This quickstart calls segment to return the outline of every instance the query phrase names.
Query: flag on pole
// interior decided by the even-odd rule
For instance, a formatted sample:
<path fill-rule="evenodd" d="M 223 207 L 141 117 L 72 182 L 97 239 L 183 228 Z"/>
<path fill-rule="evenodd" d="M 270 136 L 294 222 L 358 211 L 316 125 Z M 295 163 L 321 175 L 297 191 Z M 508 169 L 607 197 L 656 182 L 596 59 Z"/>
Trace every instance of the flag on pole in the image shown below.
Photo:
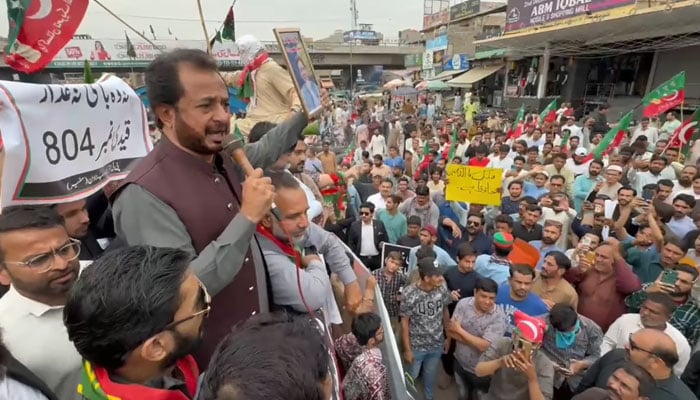
<path fill-rule="evenodd" d="M 680 104 L 684 101 L 685 95 L 684 89 L 686 80 L 685 71 L 682 71 L 652 91 L 643 98 L 642 103 L 644 106 L 643 117 L 655 117 Z"/>
<path fill-rule="evenodd" d="M 698 133 L 698 125 L 700 122 L 700 107 L 694 113 L 675 130 L 669 141 L 668 147 L 673 148 L 681 148 L 683 153 L 687 156 L 687 153 L 690 148 L 690 143 Z"/>
<path fill-rule="evenodd" d="M 91 84 L 95 82 L 94 76 L 93 76 L 90 63 L 88 60 L 84 60 L 84 83 Z"/>
<path fill-rule="evenodd" d="M 548 122 L 552 122 L 556 120 L 557 100 L 556 98 L 549 103 L 539 116 L 538 125 L 541 125 Z"/>
<path fill-rule="evenodd" d="M 231 6 L 225 19 L 222 30 L 221 35 L 222 39 L 230 40 L 234 41 L 236 40 L 235 33 L 235 20 L 233 6 Z"/>
<path fill-rule="evenodd" d="M 621 118 L 616 126 L 610 129 L 602 139 L 600 143 L 591 151 L 585 159 L 584 163 L 592 159 L 599 159 L 619 146 L 624 138 L 631 122 L 633 115 L 633 111 L 631 110 Z"/>
<path fill-rule="evenodd" d="M 564 135 L 561 140 L 561 152 L 565 154 L 567 153 L 568 143 L 571 134 L 571 130 L 564 127 L 563 129 L 562 127 L 562 132 L 564 132 Z"/>
<path fill-rule="evenodd" d="M 41 70 L 49 64 L 53 59 L 72 39 L 80 24 L 87 10 L 89 0 L 75 0 L 68 2 L 49 1 L 23 0 L 7 0 L 8 35 L 3 57 L 6 64 L 13 69 L 25 73 L 33 73 Z"/>
<path fill-rule="evenodd" d="M 458 145 L 457 143 L 458 141 L 458 130 L 456 124 L 453 127 L 451 142 L 447 161 L 450 162 L 455 156 L 456 149 Z"/>
<path fill-rule="evenodd" d="M 126 44 L 126 53 L 128 57 L 132 58 L 136 58 L 136 52 L 134 47 L 128 36 L 128 35 L 125 30 Z"/>
<path fill-rule="evenodd" d="M 522 104 L 517 115 L 515 120 L 508 133 L 507 138 L 509 139 L 513 138 L 514 139 L 518 138 L 523 132 L 523 122 L 525 110 L 524 108 L 524 104 Z"/>
<path fill-rule="evenodd" d="M 210 48 L 213 48 L 216 42 L 222 43 L 222 38 L 221 31 L 217 30 L 215 35 L 214 36 L 210 41 Z"/>

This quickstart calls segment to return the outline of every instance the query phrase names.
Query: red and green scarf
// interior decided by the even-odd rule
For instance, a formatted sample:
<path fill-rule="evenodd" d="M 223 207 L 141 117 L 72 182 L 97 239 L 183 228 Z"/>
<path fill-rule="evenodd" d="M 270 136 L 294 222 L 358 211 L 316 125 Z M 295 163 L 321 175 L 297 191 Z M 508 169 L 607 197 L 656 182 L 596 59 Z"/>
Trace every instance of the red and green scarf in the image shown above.
<path fill-rule="evenodd" d="M 189 355 L 177 361 L 176 366 L 181 372 L 184 377 L 187 389 L 191 397 L 178 390 L 169 390 L 152 388 L 147 386 L 134 384 L 122 384 L 114 382 L 110 379 L 107 371 L 103 368 L 94 366 L 87 361 L 83 361 L 83 365 L 80 383 L 78 384 L 77 391 L 84 399 L 89 400 L 189 400 L 196 394 L 199 370 L 193 357 Z"/>
<path fill-rule="evenodd" d="M 248 103 L 254 94 L 254 86 L 251 73 L 260 68 L 263 64 L 269 60 L 269 56 L 267 52 L 264 52 L 259 55 L 249 64 L 245 66 L 239 78 L 239 98 L 245 102 Z"/>
<path fill-rule="evenodd" d="M 320 190 L 322 196 L 325 204 L 333 204 L 336 218 L 341 218 L 342 214 L 347 208 L 347 187 L 344 175 L 341 173 L 329 175 L 334 183 L 334 186 L 326 189 Z"/>
<path fill-rule="evenodd" d="M 275 244 L 296 266 L 300 268 L 302 266 L 301 257 L 301 253 L 300 249 L 289 244 L 284 242 L 275 236 L 271 231 L 260 224 L 258 224 L 256 228 L 257 233 L 263 236 Z"/>

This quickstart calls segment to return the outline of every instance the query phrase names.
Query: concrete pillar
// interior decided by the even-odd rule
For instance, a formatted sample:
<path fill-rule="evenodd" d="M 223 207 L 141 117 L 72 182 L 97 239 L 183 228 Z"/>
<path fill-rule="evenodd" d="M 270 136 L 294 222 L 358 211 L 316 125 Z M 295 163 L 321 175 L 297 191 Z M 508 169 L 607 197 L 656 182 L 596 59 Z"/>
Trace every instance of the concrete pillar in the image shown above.
<path fill-rule="evenodd" d="M 550 46 L 549 42 L 546 42 L 544 52 L 541 58 L 540 63 L 540 70 L 538 78 L 537 96 L 538 100 L 544 98 L 546 93 L 547 77 L 549 72 L 550 54 Z"/>
<path fill-rule="evenodd" d="M 502 102 L 501 106 L 507 109 L 508 109 L 509 105 L 509 103 L 507 95 L 507 91 L 509 75 L 510 66 L 510 62 L 508 58 L 506 58 L 505 61 L 505 68 L 504 66 L 505 71 L 503 83 L 502 94 Z"/>
<path fill-rule="evenodd" d="M 643 94 L 644 96 L 650 92 L 652 90 L 657 69 L 658 63 L 659 51 L 655 49 L 653 56 L 649 74 L 649 78 L 648 78 L 646 86 L 645 91 Z"/>

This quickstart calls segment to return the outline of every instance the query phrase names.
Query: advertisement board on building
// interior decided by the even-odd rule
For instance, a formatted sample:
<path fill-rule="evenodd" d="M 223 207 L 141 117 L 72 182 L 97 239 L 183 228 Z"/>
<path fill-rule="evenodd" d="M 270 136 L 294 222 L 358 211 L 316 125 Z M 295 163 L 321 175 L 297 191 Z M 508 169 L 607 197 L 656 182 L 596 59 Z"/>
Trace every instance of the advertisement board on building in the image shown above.
<path fill-rule="evenodd" d="M 128 57 L 126 40 L 114 40 L 110 39 L 96 40 L 90 39 L 86 40 L 76 39 L 71 40 L 57 55 L 48 67 L 59 68 L 83 68 L 85 60 L 90 60 L 92 68 L 139 67 L 146 67 L 158 54 L 177 48 L 190 48 L 206 50 L 206 45 L 204 41 L 190 40 L 153 40 L 153 45 L 137 38 L 131 39 L 136 55 L 135 57 Z M 212 54 L 222 65 L 240 65 L 240 56 L 235 42 L 227 41 L 223 43 L 215 42 Z"/>
<path fill-rule="evenodd" d="M 505 28 L 506 32 L 510 32 L 560 21 L 583 15 L 588 15 L 607 10 L 628 6 L 633 6 L 637 0 L 509 0 L 508 4 Z"/>
<path fill-rule="evenodd" d="M 426 41 L 426 50 L 429 51 L 434 52 L 434 51 L 447 49 L 448 45 L 448 40 L 447 35 L 442 35 Z"/>
<path fill-rule="evenodd" d="M 480 8 L 480 0 L 467 0 L 451 7 L 449 13 L 450 14 L 449 19 L 451 21 L 468 17 L 475 14 L 479 12 Z"/>
<path fill-rule="evenodd" d="M 423 55 L 422 69 L 425 70 L 432 70 L 433 66 L 433 52 L 431 51 L 426 51 Z"/>
<path fill-rule="evenodd" d="M 445 60 L 443 69 L 446 71 L 466 70 L 470 68 L 468 57 L 466 54 L 456 54 L 451 57 L 449 57 Z"/>
<path fill-rule="evenodd" d="M 356 41 L 356 40 L 365 41 L 375 41 L 379 40 L 377 32 L 368 30 L 352 30 L 343 32 L 343 38 L 345 42 Z"/>
<path fill-rule="evenodd" d="M 409 55 L 405 55 L 404 62 L 404 66 L 408 68 L 408 67 L 412 67 L 421 66 L 422 64 L 422 55 L 420 54 L 407 54 Z"/>
<path fill-rule="evenodd" d="M 447 9 L 442 11 L 428 15 L 424 15 L 423 20 L 423 30 L 442 25 L 449 23 L 450 17 L 449 9 L 448 11 Z"/>

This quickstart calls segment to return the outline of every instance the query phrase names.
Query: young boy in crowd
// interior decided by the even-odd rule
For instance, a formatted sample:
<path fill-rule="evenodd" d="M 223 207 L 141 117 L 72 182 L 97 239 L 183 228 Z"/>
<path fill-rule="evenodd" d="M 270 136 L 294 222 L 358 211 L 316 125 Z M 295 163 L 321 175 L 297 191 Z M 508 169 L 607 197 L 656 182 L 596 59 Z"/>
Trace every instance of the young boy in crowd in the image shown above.
<path fill-rule="evenodd" d="M 415 247 L 421 245 L 419 235 L 421 227 L 421 220 L 419 216 L 414 215 L 407 218 L 407 234 L 399 238 L 395 244 L 408 247 Z"/>
<path fill-rule="evenodd" d="M 392 328 L 396 337 L 398 337 L 399 317 L 399 300 L 402 288 L 407 284 L 407 277 L 406 273 L 403 269 L 405 262 L 400 252 L 396 251 L 391 251 L 386 258 L 383 267 L 371 273 L 376 278 L 378 287 L 380 288 L 385 306 L 390 317 Z"/>
<path fill-rule="evenodd" d="M 401 335 L 404 347 L 404 357 L 408 366 L 408 370 L 413 379 L 417 379 L 422 369 L 426 400 L 432 400 L 441 357 L 445 346 L 444 328 L 449 320 L 449 315 L 447 307 L 451 302 L 450 294 L 444 284 L 444 268 L 439 265 L 435 258 L 423 257 L 417 263 L 420 279 L 419 283 L 411 284 L 404 289 L 400 306 L 401 326 Z"/>

